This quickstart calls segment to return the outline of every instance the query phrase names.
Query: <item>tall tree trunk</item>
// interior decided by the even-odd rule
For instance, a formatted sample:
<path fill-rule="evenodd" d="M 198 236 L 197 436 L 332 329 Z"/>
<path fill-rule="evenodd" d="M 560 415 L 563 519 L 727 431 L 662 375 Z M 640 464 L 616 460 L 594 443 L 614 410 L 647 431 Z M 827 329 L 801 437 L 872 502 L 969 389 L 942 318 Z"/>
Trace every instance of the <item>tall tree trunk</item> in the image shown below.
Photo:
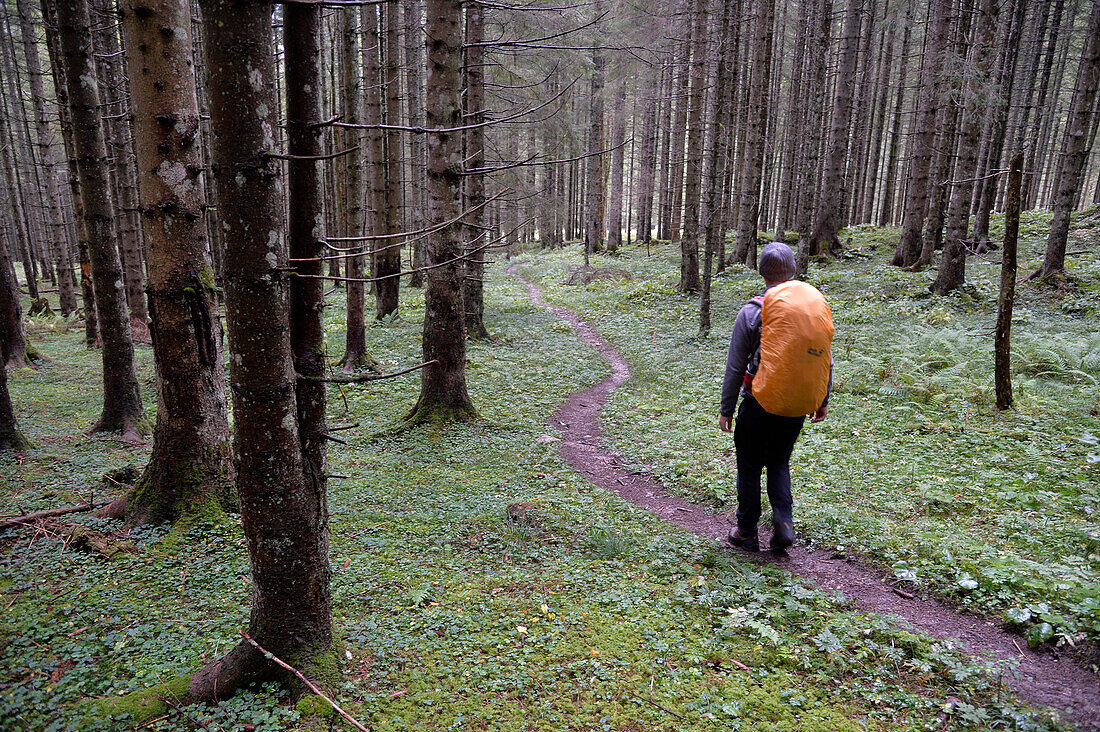
<path fill-rule="evenodd" d="M 997 0 L 981 0 L 979 17 L 975 18 L 971 57 L 976 71 L 964 82 L 965 110 L 959 126 L 959 159 L 956 166 L 955 178 L 948 215 L 945 243 L 937 277 L 930 288 L 941 295 L 964 285 L 967 240 L 974 175 L 977 167 L 978 139 L 981 130 L 980 119 L 985 110 L 981 90 L 988 79 L 992 61 L 991 40 L 997 25 Z"/>
<path fill-rule="evenodd" d="M 680 42 L 679 59 L 674 62 L 676 73 L 673 89 L 673 95 L 675 102 L 675 111 L 671 119 L 668 188 L 666 200 L 667 206 L 667 238 L 674 243 L 679 243 L 680 239 L 685 158 L 685 145 L 689 107 L 690 51 L 691 13 L 687 11 L 689 0 L 678 0 L 677 5 L 683 8 L 684 24 L 682 30 L 684 40 Z"/>
<path fill-rule="evenodd" d="M 841 209 L 846 199 L 845 165 L 848 153 L 849 128 L 851 117 L 862 7 L 862 0 L 848 0 L 845 15 L 845 25 L 838 69 L 828 151 L 822 182 L 821 193 L 809 246 L 811 254 L 826 256 L 840 247 L 838 232 L 843 223 Z"/>
<path fill-rule="evenodd" d="M 639 244 L 648 244 L 652 239 L 652 218 L 655 175 L 657 126 L 657 97 L 660 92 L 660 73 L 650 76 L 650 83 L 646 85 L 643 106 L 642 130 L 640 143 L 641 151 L 638 169 L 637 192 L 635 207 L 637 212 L 637 236 Z"/>
<path fill-rule="evenodd" d="M 421 372 L 421 392 L 416 404 L 406 418 L 412 423 L 474 419 L 477 415 L 467 391 L 465 374 L 466 344 L 463 323 L 461 241 L 461 223 L 450 223 L 434 231 L 426 240 L 430 264 L 425 291 L 425 310 L 422 345 L 424 362 L 431 362 Z M 426 5 L 426 35 L 428 39 L 428 74 L 426 90 L 427 127 L 433 130 L 428 146 L 428 192 L 432 225 L 440 226 L 445 222 L 455 222 L 461 210 L 461 173 L 454 161 L 462 159 L 462 133 L 447 130 L 462 126 L 461 82 L 462 50 L 462 3 L 458 0 L 427 0 Z"/>
<path fill-rule="evenodd" d="M 1021 209 L 1021 192 L 1023 172 L 1023 153 L 1019 152 L 1013 158 L 1010 166 L 1005 223 L 1004 244 L 1002 254 L 1001 276 L 994 344 L 995 362 L 995 391 L 997 408 L 1003 410 L 1010 408 L 1013 403 L 1011 378 L 1010 345 L 1011 327 L 1017 271 L 1017 248 Z"/>
<path fill-rule="evenodd" d="M 0 323 L 0 452 L 11 450 L 25 450 L 32 446 L 20 432 L 9 393 L 6 372 L 6 357 L 14 345 L 11 341 L 12 330 L 6 321 L 14 311 L 19 314 L 21 327 L 21 315 L 18 299 L 18 288 L 14 286 L 14 271 L 11 265 L 11 260 L 4 237 L 0 237 L 0 316 L 5 322 Z"/>
<path fill-rule="evenodd" d="M 6 238 L 0 242 L 0 364 L 15 368 L 32 366 L 37 354 L 33 347 L 28 343 L 25 332 L 18 283 Z"/>
<path fill-rule="evenodd" d="M 122 50 L 120 46 L 117 24 L 100 22 L 96 25 L 101 29 L 94 35 L 98 57 L 97 68 L 101 82 L 101 101 L 107 113 L 104 118 L 116 205 L 115 225 L 127 301 L 131 319 L 143 327 L 148 318 L 145 299 L 140 225 L 135 212 L 138 206 L 135 176 L 132 165 L 132 140 L 128 122 L 132 113 L 125 75 L 122 71 Z M 115 0 L 94 0 L 103 19 L 114 17 Z"/>
<path fill-rule="evenodd" d="M 465 176 L 466 192 L 466 257 L 463 281 L 464 322 L 467 336 L 475 340 L 487 339 L 489 335 L 484 323 L 484 301 L 483 296 L 485 267 L 483 248 L 491 240 L 488 229 L 484 226 L 485 178 L 481 173 Z M 485 65 L 484 40 L 484 9 L 481 3 L 466 4 L 466 80 L 467 124 L 476 125 L 466 132 L 466 167 L 475 170 L 485 166 L 485 128 L 479 126 L 485 119 L 484 69 Z"/>
<path fill-rule="evenodd" d="M 892 224 L 896 219 L 895 191 L 900 145 L 903 113 L 908 76 L 908 56 L 911 34 L 911 24 L 912 4 L 908 4 L 906 8 L 904 32 L 899 56 L 901 61 L 898 65 L 899 80 L 896 86 L 895 99 L 885 173 L 883 178 L 884 186 L 879 211 L 878 226 L 886 226 Z"/>
<path fill-rule="evenodd" d="M 748 113 L 740 184 L 735 260 L 755 268 L 760 210 L 760 191 L 763 172 L 766 126 L 769 104 L 767 92 L 769 86 L 775 4 L 773 0 L 757 0 L 754 28 L 756 42 L 754 46 L 752 68 L 747 97 Z"/>
<path fill-rule="evenodd" d="M 80 190 L 73 131 L 64 71 L 64 64 L 57 33 L 46 33 L 45 38 L 50 59 L 53 85 L 58 102 L 58 114 L 66 159 L 66 166 L 73 216 L 74 229 L 79 266 L 86 348 L 95 348 L 99 343 L 98 320 L 88 247 L 88 231 L 83 214 L 83 203 Z M 55 0 L 42 0 L 42 10 L 45 24 L 56 29 L 58 25 Z"/>
<path fill-rule="evenodd" d="M 680 239 L 681 267 L 679 291 L 683 293 L 695 293 L 701 288 L 699 269 L 699 244 L 700 224 L 699 220 L 700 190 L 703 160 L 703 118 L 706 95 L 705 87 L 707 58 L 706 47 L 708 8 L 708 0 L 695 0 L 692 15 L 690 80 L 691 84 L 688 100 L 688 121 L 684 195 L 683 233 Z"/>
<path fill-rule="evenodd" d="M 408 122 L 411 127 L 423 126 L 424 120 L 423 73 L 424 65 L 423 56 L 424 42 L 422 26 L 423 14 L 423 0 L 407 0 L 401 4 L 405 23 L 405 52 Z M 424 152 L 423 135 L 406 135 L 409 159 L 406 217 L 408 231 L 419 231 L 425 224 L 424 214 L 426 203 L 424 173 Z M 412 287 L 423 287 L 424 273 L 420 270 L 426 262 L 422 241 L 418 238 L 410 243 L 412 250 L 412 272 L 407 283 Z"/>
<path fill-rule="evenodd" d="M 400 44 L 398 11 L 397 3 L 385 3 L 384 27 L 385 31 L 384 64 L 382 68 L 382 85 L 385 95 L 386 125 L 400 125 L 401 98 L 399 76 L 399 62 Z M 398 313 L 399 302 L 402 241 L 398 238 L 385 239 L 375 260 L 376 294 L 376 318 L 381 319 Z M 390 129 L 385 131 L 385 144 L 386 148 L 384 197 L 382 201 L 375 201 L 375 206 L 381 205 L 384 210 L 387 236 L 401 232 L 402 189 L 401 170 L 401 137 L 398 131 Z"/>
<path fill-rule="evenodd" d="M 348 257 L 347 262 L 347 282 L 345 352 L 340 362 L 345 372 L 352 372 L 365 366 L 373 368 L 377 365 L 367 352 L 365 332 L 365 282 L 359 281 L 366 276 L 365 265 L 366 255 Z M 364 120 L 361 113 L 363 93 L 359 60 L 359 29 L 356 20 L 360 10 L 351 6 L 342 8 L 342 83 L 343 121 L 349 125 L 361 124 Z M 349 151 L 345 156 L 346 220 L 348 238 L 362 237 L 366 234 L 364 203 L 363 166 L 363 132 L 353 127 L 343 129 L 345 149 Z M 375 145 L 381 146 L 381 131 L 369 129 L 366 134 L 369 169 L 376 175 L 381 175 L 381 154 L 376 162 L 371 156 Z M 363 16 L 377 18 L 377 5 L 366 5 Z M 349 243 L 351 248 L 362 247 L 364 240 L 354 240 Z M 369 84 L 371 93 L 380 94 L 378 84 Z M 364 57 L 371 53 L 377 54 L 377 48 L 364 49 Z M 370 234 L 380 233 L 372 227 Z"/>
<path fill-rule="evenodd" d="M 321 8 L 315 5 L 291 4 L 285 7 L 284 37 L 288 153 L 293 157 L 288 164 L 288 247 L 297 275 L 290 282 L 290 340 L 294 369 L 297 375 L 296 398 L 299 438 L 306 473 L 319 494 L 321 520 L 327 523 L 327 455 L 326 384 L 316 380 L 325 377 L 325 349 L 323 319 L 324 287 L 322 257 L 325 251 L 325 221 L 322 164 L 316 158 L 323 153 L 322 92 L 324 87 L 322 71 Z"/>
<path fill-rule="evenodd" d="M 622 246 L 624 187 L 625 131 L 626 100 L 625 96 L 625 80 L 621 80 L 613 113 L 611 143 L 612 148 L 610 170 L 610 190 L 608 206 L 608 240 L 607 247 L 608 253 L 616 253 Z"/>
<path fill-rule="evenodd" d="M 603 219 L 600 204 L 604 184 L 602 158 L 600 152 L 603 148 L 604 80 L 606 61 L 602 47 L 595 45 L 592 52 L 593 68 L 590 91 L 588 145 L 586 167 L 585 223 L 584 227 L 585 245 L 585 267 L 589 267 L 589 254 L 603 250 Z M 594 0 L 593 10 L 595 17 L 599 18 L 602 14 L 602 0 Z"/>
<path fill-rule="evenodd" d="M 83 208 L 83 215 L 89 238 L 88 244 L 102 347 L 104 394 L 103 412 L 92 431 L 119 431 L 127 440 L 134 441 L 148 429 L 136 374 L 129 316 L 123 294 L 123 277 L 112 223 L 115 211 L 109 183 L 106 144 L 99 114 L 100 102 L 90 34 L 91 23 L 87 0 L 57 3 L 57 12 L 64 69 L 73 129 L 73 135 Z"/>
<path fill-rule="evenodd" d="M 703 211 L 705 238 L 700 313 L 699 338 L 707 338 L 711 328 L 711 292 L 713 259 L 719 248 L 719 242 L 723 237 L 722 195 L 725 172 L 726 144 L 728 137 L 726 128 L 729 123 L 730 76 L 727 70 L 727 58 L 736 58 L 737 52 L 736 44 L 740 37 L 733 30 L 739 18 L 741 8 L 738 0 L 734 2 L 723 3 L 717 27 L 716 62 L 713 80 L 713 95 L 708 116 L 710 120 L 706 141 L 707 171 Z"/>
<path fill-rule="evenodd" d="M 51 140 L 41 64 L 37 40 L 35 36 L 31 0 L 17 0 L 21 32 L 34 109 L 35 129 L 40 161 L 44 174 L 49 215 L 55 270 L 59 293 L 61 315 L 68 316 L 77 310 L 73 273 L 64 218 L 65 211 L 56 177 L 57 163 Z"/>
<path fill-rule="evenodd" d="M 1070 219 L 1081 183 L 1081 175 L 1091 150 L 1091 140 L 1088 133 L 1095 110 L 1097 92 L 1100 85 L 1100 0 L 1093 0 L 1090 18 L 1062 143 L 1053 209 L 1054 213 L 1043 263 L 1037 274 L 1048 279 L 1064 271 L 1066 250 Z"/>
<path fill-rule="evenodd" d="M 221 331 L 213 269 L 207 255 L 207 242 L 203 211 L 206 204 L 201 177 L 200 120 L 192 61 L 190 10 L 187 0 L 122 0 L 121 10 L 133 107 L 143 229 L 148 253 L 150 324 L 157 375 L 158 402 L 151 459 L 132 493 L 107 510 L 134 523 L 186 522 L 235 508 L 232 460 L 221 347 Z"/>
<path fill-rule="evenodd" d="M 281 274 L 288 258 L 280 184 L 280 162 L 274 158 L 278 105 L 274 91 L 275 57 L 271 23 L 271 1 L 202 0 L 203 15 L 209 19 L 205 48 L 210 90 L 216 201 L 226 238 L 225 292 L 234 421 L 234 451 L 237 458 L 237 486 L 254 587 L 248 634 L 266 649 L 310 676 L 322 664 L 319 659 L 332 652 L 332 625 L 327 520 L 324 490 L 302 453 L 289 320 L 289 279 Z M 192 676 L 188 695 L 197 700 L 224 699 L 249 683 L 271 678 L 295 681 L 245 641 Z"/>
<path fill-rule="evenodd" d="M 800 139 L 804 140 L 805 153 L 801 158 L 796 187 L 798 194 L 795 222 L 799 235 L 797 250 L 797 276 L 803 278 L 807 275 L 814 213 L 814 193 L 818 181 L 817 172 L 822 131 L 821 120 L 825 113 L 826 81 L 825 52 L 829 44 L 831 33 L 832 0 L 814 0 L 810 23 L 813 27 L 808 54 L 807 88 L 802 109 L 799 113 L 801 117 L 800 127 L 802 131 Z"/>
<path fill-rule="evenodd" d="M 935 151 L 937 110 L 939 104 L 943 58 L 948 35 L 948 7 L 951 0 L 930 0 L 931 21 L 927 31 L 924 70 L 922 74 L 916 110 L 910 133 L 911 148 L 901 235 L 892 263 L 898 266 L 911 266 L 918 261 L 923 246 L 922 233 L 930 196 L 930 172 Z"/>

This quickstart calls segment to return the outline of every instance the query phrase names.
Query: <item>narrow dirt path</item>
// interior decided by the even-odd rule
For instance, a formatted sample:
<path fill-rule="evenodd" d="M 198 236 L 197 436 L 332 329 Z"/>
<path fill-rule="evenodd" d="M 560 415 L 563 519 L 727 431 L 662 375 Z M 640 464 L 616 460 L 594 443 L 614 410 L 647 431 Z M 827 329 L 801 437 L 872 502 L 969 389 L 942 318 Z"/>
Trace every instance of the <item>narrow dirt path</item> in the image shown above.
<path fill-rule="evenodd" d="M 920 631 L 937 638 L 952 640 L 978 657 L 1018 660 L 1017 674 L 1010 682 L 1020 697 L 1032 703 L 1061 711 L 1065 719 L 1085 729 L 1100 729 L 1100 678 L 1069 658 L 1046 650 L 1032 651 L 1023 639 L 980 617 L 960 614 L 937 600 L 898 595 L 884 579 L 883 574 L 857 562 L 806 549 L 796 544 L 785 558 L 765 552 L 758 555 L 740 553 L 746 560 L 771 562 L 823 588 L 841 592 L 863 611 L 899 616 Z M 705 507 L 667 493 L 653 477 L 626 470 L 615 456 L 602 448 L 599 416 L 611 393 L 631 376 L 629 364 L 586 322 L 568 309 L 550 306 L 541 299 L 541 289 L 516 274 L 517 263 L 506 271 L 527 286 L 532 303 L 549 310 L 573 327 L 584 342 L 599 352 L 611 366 L 613 374 L 594 386 L 574 395 L 556 411 L 551 421 L 562 433 L 561 453 L 566 462 L 596 485 L 613 491 L 650 512 L 699 535 L 725 543 L 733 516 L 712 513 Z M 761 545 L 768 539 L 762 534 Z"/>

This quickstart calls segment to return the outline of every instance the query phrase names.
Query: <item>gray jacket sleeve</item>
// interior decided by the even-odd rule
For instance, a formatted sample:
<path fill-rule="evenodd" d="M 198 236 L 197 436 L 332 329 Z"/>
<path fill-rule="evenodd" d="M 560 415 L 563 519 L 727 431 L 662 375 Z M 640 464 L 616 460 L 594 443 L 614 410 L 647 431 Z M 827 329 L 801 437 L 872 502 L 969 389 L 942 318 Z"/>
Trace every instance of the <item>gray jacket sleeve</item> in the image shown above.
<path fill-rule="evenodd" d="M 757 302 L 749 301 L 738 313 L 734 326 L 727 358 L 721 397 L 720 416 L 730 417 L 734 414 L 746 371 L 749 367 L 751 359 L 759 347 L 761 327 L 761 307 Z"/>

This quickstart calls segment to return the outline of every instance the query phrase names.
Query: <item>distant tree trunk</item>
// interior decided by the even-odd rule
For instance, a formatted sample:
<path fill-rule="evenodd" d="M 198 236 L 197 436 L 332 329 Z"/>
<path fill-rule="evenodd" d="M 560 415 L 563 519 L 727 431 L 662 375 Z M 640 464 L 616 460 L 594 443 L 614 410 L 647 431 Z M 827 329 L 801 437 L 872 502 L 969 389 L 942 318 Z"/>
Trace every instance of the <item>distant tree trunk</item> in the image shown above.
<path fill-rule="evenodd" d="M 697 293 L 701 287 L 699 271 L 700 193 L 703 159 L 703 116 L 706 97 L 707 36 L 708 0 L 695 0 L 692 16 L 690 81 L 691 85 L 688 100 L 688 116 L 685 167 L 683 233 L 680 239 L 681 267 L 679 291 L 683 293 Z"/>
<path fill-rule="evenodd" d="M 760 210 L 760 191 L 763 172 L 766 126 L 769 104 L 767 92 L 769 86 L 775 4 L 773 0 L 757 0 L 754 28 L 756 42 L 754 46 L 752 68 L 747 97 L 748 113 L 739 199 L 735 260 L 755 268 Z"/>
<path fill-rule="evenodd" d="M 339 363 L 347 373 L 366 366 L 373 368 L 377 365 L 367 352 L 365 332 L 365 283 L 357 280 L 366 277 L 365 262 L 367 255 L 348 257 L 347 262 L 347 282 L 345 352 Z M 349 125 L 362 124 L 361 108 L 364 91 L 361 81 L 359 58 L 359 29 L 356 20 L 359 10 L 350 6 L 342 8 L 342 79 L 343 121 Z M 363 180 L 364 134 L 359 130 L 349 126 L 343 130 L 345 149 L 350 151 L 344 158 L 345 172 L 347 233 L 350 238 L 365 236 L 364 187 Z M 367 130 L 367 157 L 372 171 L 382 162 L 373 160 L 371 151 L 381 137 L 381 131 Z M 349 241 L 349 247 L 360 247 L 366 245 L 382 246 L 373 240 Z M 377 17 L 377 5 L 368 5 L 363 7 L 365 17 Z M 380 94 L 377 83 L 368 85 L 372 94 Z M 366 49 L 365 57 L 377 49 Z M 380 233 L 372 229 L 371 234 Z"/>
<path fill-rule="evenodd" d="M 878 226 L 886 226 L 896 222 L 895 190 L 901 135 L 903 113 L 908 76 L 908 53 L 910 44 L 912 4 L 907 4 L 906 9 L 903 37 L 899 56 L 901 61 L 898 65 L 898 81 L 896 85 L 895 98 L 886 167 L 883 178 L 884 186 L 879 209 Z"/>
<path fill-rule="evenodd" d="M 107 149 L 99 115 L 99 96 L 90 33 L 91 23 L 87 0 L 57 3 L 57 13 L 79 176 L 84 218 L 89 238 L 89 249 L 102 347 L 104 394 L 103 412 L 93 431 L 119 431 L 128 440 L 135 440 L 148 429 L 136 375 L 130 322 L 123 294 L 123 277 L 112 223 L 115 213 L 106 165 Z"/>
<path fill-rule="evenodd" d="M 83 203 L 80 189 L 68 92 L 66 87 L 63 55 L 59 47 L 58 33 L 45 33 L 47 48 L 50 57 L 53 85 L 58 102 L 58 115 L 66 157 L 66 164 L 73 215 L 77 254 L 80 268 L 80 279 L 86 348 L 95 348 L 99 342 L 97 310 L 88 249 L 88 231 L 83 214 Z M 42 8 L 45 24 L 58 28 L 55 0 L 42 0 Z"/>
<path fill-rule="evenodd" d="M 739 37 L 733 30 L 739 19 L 741 5 L 738 1 L 722 3 L 722 10 L 717 24 L 716 63 L 712 80 L 714 89 L 709 114 L 710 123 L 706 139 L 707 175 L 702 213 L 705 235 L 699 333 L 699 338 L 707 338 L 711 329 L 711 293 L 713 260 L 724 234 L 722 230 L 722 194 L 724 186 L 727 132 L 730 116 L 729 111 L 730 87 L 727 60 L 737 56 L 736 44 Z"/>
<path fill-rule="evenodd" d="M 610 171 L 610 191 L 608 207 L 608 240 L 607 247 L 608 253 L 616 253 L 622 246 L 624 187 L 625 133 L 625 81 L 620 79 L 620 85 L 613 114 L 612 136 L 610 142 L 612 149 Z"/>
<path fill-rule="evenodd" d="M 838 233 L 843 223 L 841 219 L 843 206 L 846 199 L 845 165 L 848 153 L 849 128 L 851 117 L 862 7 L 862 0 L 848 0 L 845 16 L 844 38 L 841 48 L 828 149 L 819 202 L 809 246 L 811 254 L 826 256 L 840 248 Z"/>
<path fill-rule="evenodd" d="M 386 124 L 391 125 L 400 124 L 401 96 L 399 78 L 400 65 L 399 60 L 400 46 L 398 8 L 396 2 L 385 3 L 385 48 L 382 84 L 385 95 Z M 375 284 L 376 300 L 376 318 L 380 319 L 398 313 L 399 303 L 402 240 L 398 238 L 385 239 L 375 260 L 375 276 L 379 278 Z M 384 200 L 375 202 L 375 206 L 382 206 L 384 210 L 387 236 L 401 232 L 402 184 L 401 136 L 397 130 L 385 130 L 386 155 Z"/>
<path fill-rule="evenodd" d="M 1024 177 L 1022 195 L 1022 204 L 1025 211 L 1034 208 L 1034 196 L 1039 187 L 1036 163 L 1040 145 L 1039 140 L 1043 137 L 1042 130 L 1050 116 L 1046 109 L 1046 100 L 1059 38 L 1064 7 L 1064 0 L 1054 0 L 1050 27 L 1050 34 L 1046 48 L 1038 93 L 1035 104 L 1036 114 L 1026 137 L 1028 147 L 1024 169 L 1030 173 Z"/>
<path fill-rule="evenodd" d="M 1054 214 L 1043 263 L 1037 274 L 1045 279 L 1064 272 L 1070 217 L 1076 201 L 1081 182 L 1081 175 L 1091 150 L 1090 128 L 1100 81 L 1100 0 L 1093 0 L 1091 14 L 1061 148 L 1060 162 L 1053 208 Z"/>
<path fill-rule="evenodd" d="M 997 0 L 981 0 L 980 15 L 975 20 L 971 55 L 973 59 L 975 71 L 964 83 L 965 112 L 960 123 L 959 154 L 948 217 L 944 248 L 937 277 L 931 287 L 933 292 L 944 294 L 964 285 L 967 240 L 972 192 L 977 164 L 978 139 L 981 129 L 980 120 L 985 111 L 985 101 L 982 97 L 982 86 L 987 83 L 992 60 L 991 41 L 997 25 Z"/>
<path fill-rule="evenodd" d="M 1001 276 L 995 336 L 995 387 L 997 408 L 1003 410 L 1010 408 L 1013 403 L 1010 355 L 1010 339 L 1015 287 L 1017 272 L 1017 247 L 1021 210 L 1021 192 L 1023 172 L 1023 152 L 1015 154 L 1010 166 L 1002 257 Z"/>
<path fill-rule="evenodd" d="M 683 8 L 684 22 L 683 28 L 684 40 L 679 43 L 679 59 L 674 62 L 675 70 L 675 79 L 673 85 L 673 95 L 675 102 L 675 111 L 670 120 L 670 147 L 668 163 L 669 172 L 668 176 L 666 201 L 667 209 L 667 239 L 674 243 L 679 243 L 682 218 L 683 187 L 685 159 L 685 145 L 689 107 L 690 51 L 690 35 L 692 14 L 687 11 L 689 0 L 678 0 L 677 5 Z"/>
<path fill-rule="evenodd" d="M 35 127 L 40 160 L 44 174 L 47 198 L 46 206 L 49 212 L 56 278 L 59 292 L 59 302 L 62 315 L 69 316 L 77 310 L 73 273 L 64 218 L 65 210 L 56 178 L 57 164 L 52 145 L 46 108 L 47 98 L 45 94 L 38 44 L 35 34 L 32 8 L 30 0 L 17 0 L 21 31 L 34 109 Z"/>
<path fill-rule="evenodd" d="M 1013 101 L 1013 91 L 1026 5 L 1025 0 L 1012 0 L 1010 7 L 1012 12 L 1006 20 L 1007 28 L 1001 47 L 997 71 L 997 87 L 999 94 L 984 136 L 987 142 L 985 159 L 978 172 L 979 180 L 976 187 L 977 208 L 974 239 L 980 242 L 988 242 L 991 216 L 1000 175 L 990 173 L 1000 165 L 1007 133 L 1009 111 Z"/>
<path fill-rule="evenodd" d="M 859 219 L 860 223 L 868 223 L 873 221 L 877 187 L 880 180 L 879 172 L 882 149 L 885 143 L 889 86 L 889 76 L 892 69 L 897 37 L 899 19 L 896 15 L 892 21 L 888 13 L 885 19 L 888 29 L 883 47 L 880 51 L 881 59 L 876 86 L 878 87 L 873 124 L 869 138 L 869 149 Z"/>
<path fill-rule="evenodd" d="M 660 74 L 655 74 L 650 77 L 650 83 L 645 86 L 645 97 L 643 101 L 642 128 L 640 144 L 641 150 L 636 191 L 637 192 L 635 206 L 637 213 L 637 238 L 639 244 L 648 244 L 652 239 L 652 221 L 656 155 L 657 119 L 657 96 L 660 92 Z"/>
<path fill-rule="evenodd" d="M 804 155 L 799 156 L 801 161 L 796 179 L 797 200 L 795 223 L 799 233 L 796 276 L 804 279 L 807 273 L 814 214 L 815 190 L 818 184 L 817 171 L 819 160 L 822 127 L 821 120 L 825 115 L 826 81 L 825 54 L 831 37 L 832 0 L 814 0 L 810 22 L 813 30 L 808 42 L 810 46 L 807 56 L 807 87 L 800 112 L 800 138 L 803 142 Z"/>
<path fill-rule="evenodd" d="M 924 65 L 910 137 L 911 151 L 907 179 L 901 236 L 892 263 L 897 266 L 912 266 L 919 260 L 923 244 L 922 233 L 930 196 L 930 172 L 935 151 L 937 110 L 939 103 L 943 58 L 948 35 L 948 8 L 951 0 L 930 0 L 931 21 L 928 27 Z"/>
<path fill-rule="evenodd" d="M 147 322 L 148 316 L 145 299 L 140 225 L 136 215 L 137 203 L 137 186 L 132 163 L 132 141 L 127 120 L 131 117 L 132 113 L 125 75 L 122 70 L 122 57 L 117 24 L 100 22 L 96 25 L 101 29 L 94 36 L 98 59 L 96 63 L 101 82 L 101 101 L 104 105 L 104 124 L 111 166 L 116 205 L 114 225 L 116 229 L 127 303 L 131 319 L 143 325 Z M 115 0 L 95 0 L 103 18 L 113 17 Z"/>
<path fill-rule="evenodd" d="M 187 0 L 122 0 L 121 11 L 133 105 L 143 230 L 148 252 L 150 324 L 157 375 L 158 404 L 151 459 L 133 491 L 108 508 L 108 514 L 138 524 L 186 521 L 235 508 L 232 460 L 220 342 L 221 331 L 213 269 L 208 259 L 198 131 L 200 123 L 192 60 L 190 9 Z M 169 34 L 163 28 L 178 29 Z"/>
<path fill-rule="evenodd" d="M 424 41 L 422 28 L 423 6 L 422 0 L 407 0 L 401 4 L 405 23 L 405 51 L 408 121 L 409 126 L 423 126 L 424 120 L 423 108 L 424 104 L 422 75 L 424 67 L 423 55 Z M 417 231 L 424 227 L 425 221 L 424 211 L 426 204 L 424 185 L 424 152 L 423 135 L 406 135 L 410 160 L 408 170 L 407 231 Z M 424 273 L 418 270 L 426 263 L 422 241 L 417 237 L 412 243 L 412 270 L 408 281 L 409 287 L 423 287 Z"/>
<path fill-rule="evenodd" d="M 603 223 L 600 202 L 604 184 L 602 172 L 603 126 L 604 103 L 603 99 L 604 75 L 606 63 L 603 51 L 598 45 L 593 47 L 592 56 L 593 70 L 590 91 L 588 146 L 586 165 L 586 181 L 587 185 L 585 209 L 585 266 L 589 267 L 589 254 L 603 250 Z M 601 0 L 594 0 L 593 14 L 598 18 L 602 13 Z"/>
<path fill-rule="evenodd" d="M 483 248 L 491 239 L 484 223 L 485 177 L 481 174 L 465 176 L 466 191 L 467 257 L 463 282 L 464 321 L 467 337 L 476 340 L 486 339 L 489 335 L 484 323 L 484 303 L 483 294 L 485 270 Z M 466 124 L 477 125 L 485 120 L 484 68 L 485 64 L 484 46 L 480 45 L 484 39 L 484 10 L 480 2 L 466 4 Z M 485 127 L 473 127 L 466 132 L 466 167 L 475 170 L 485 166 Z"/>
<path fill-rule="evenodd" d="M 426 239 L 430 264 L 425 291 L 425 312 L 423 332 L 423 361 L 432 362 L 421 371 L 421 394 L 407 417 L 411 423 L 470 420 L 478 416 L 467 392 L 465 373 L 466 351 L 462 302 L 461 223 L 451 223 L 434 232 Z M 428 49 L 428 73 L 426 91 L 427 128 L 446 130 L 462 126 L 461 82 L 462 50 L 462 3 L 458 0 L 428 0 L 426 4 Z M 428 189 L 431 223 L 435 225 L 455 221 L 461 210 L 461 174 L 457 163 L 462 154 L 462 132 L 432 132 L 428 147 Z"/>
<path fill-rule="evenodd" d="M 287 265 L 286 234 L 274 135 L 279 109 L 274 91 L 275 53 L 271 22 L 273 5 L 270 1 L 202 0 L 203 17 L 220 20 L 206 24 L 206 64 L 209 74 L 216 202 L 226 237 L 225 292 L 234 422 L 234 452 L 237 458 L 237 484 L 253 582 L 253 599 L 248 632 L 257 642 L 310 677 L 321 666 L 336 664 L 331 657 L 332 627 L 327 515 L 323 487 L 302 454 L 290 329 L 289 280 L 278 271 Z M 249 683 L 272 678 L 298 683 L 245 641 L 192 676 L 188 696 L 198 700 L 224 699 Z"/>

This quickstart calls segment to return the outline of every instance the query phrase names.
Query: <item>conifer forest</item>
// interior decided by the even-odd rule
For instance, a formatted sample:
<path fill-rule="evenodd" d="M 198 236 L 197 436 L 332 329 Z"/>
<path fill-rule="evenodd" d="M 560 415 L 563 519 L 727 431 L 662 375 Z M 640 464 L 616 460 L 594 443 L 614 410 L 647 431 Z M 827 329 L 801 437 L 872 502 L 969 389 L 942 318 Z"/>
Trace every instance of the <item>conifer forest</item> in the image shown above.
<path fill-rule="evenodd" d="M 1100 0 L 0 0 L 0 730 L 565 730 L 582 731 L 1100 730 L 1100 144 Z M 780 409 L 775 395 L 812 401 Z"/>

